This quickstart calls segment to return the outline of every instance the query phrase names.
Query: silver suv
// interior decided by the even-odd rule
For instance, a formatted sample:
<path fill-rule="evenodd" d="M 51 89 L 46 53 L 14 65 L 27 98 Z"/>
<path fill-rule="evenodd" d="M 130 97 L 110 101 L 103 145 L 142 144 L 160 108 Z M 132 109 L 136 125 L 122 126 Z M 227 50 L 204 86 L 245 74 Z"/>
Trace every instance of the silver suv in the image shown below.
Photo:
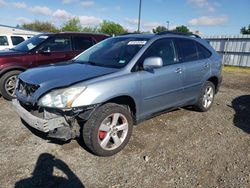
<path fill-rule="evenodd" d="M 94 154 L 102 156 L 110 156 L 122 150 L 128 142 L 131 135 L 134 124 L 163 112 L 184 106 L 192 106 L 203 112 L 209 110 L 213 103 L 215 95 L 219 88 L 221 81 L 221 58 L 206 41 L 195 35 L 182 34 L 166 32 L 158 34 L 130 34 L 107 39 L 100 43 L 95 45 L 72 60 L 67 62 L 28 70 L 20 75 L 16 87 L 16 94 L 17 98 L 13 103 L 18 113 L 25 122 L 32 127 L 46 133 L 48 137 L 66 140 L 82 137 L 85 144 Z"/>

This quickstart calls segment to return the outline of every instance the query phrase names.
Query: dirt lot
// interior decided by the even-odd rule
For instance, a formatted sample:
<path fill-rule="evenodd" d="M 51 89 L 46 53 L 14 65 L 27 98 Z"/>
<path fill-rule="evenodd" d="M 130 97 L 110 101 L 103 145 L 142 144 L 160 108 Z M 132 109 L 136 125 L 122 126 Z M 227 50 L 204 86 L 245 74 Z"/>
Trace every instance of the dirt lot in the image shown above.
<path fill-rule="evenodd" d="M 1 98 L 0 105 L 0 187 L 117 187 L 241 187 L 250 187 L 250 74 L 224 73 L 224 82 L 211 110 L 206 113 L 200 113 L 184 109 L 177 110 L 146 121 L 135 127 L 132 138 L 126 148 L 118 154 L 109 158 L 96 157 L 85 150 L 75 141 L 61 145 L 50 142 L 34 135 L 22 124 L 19 118 L 15 113 L 10 103 Z"/>

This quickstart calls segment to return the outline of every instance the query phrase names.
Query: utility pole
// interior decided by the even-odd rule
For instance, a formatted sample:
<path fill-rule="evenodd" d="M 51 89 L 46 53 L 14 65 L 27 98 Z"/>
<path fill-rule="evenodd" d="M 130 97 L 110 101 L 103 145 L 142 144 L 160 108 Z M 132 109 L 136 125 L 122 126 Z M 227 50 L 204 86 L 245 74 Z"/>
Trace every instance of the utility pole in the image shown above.
<path fill-rule="evenodd" d="M 166 21 L 167 25 L 167 29 L 169 32 L 169 21 Z"/>
<path fill-rule="evenodd" d="M 136 32 L 140 33 L 141 17 L 141 8 L 142 0 L 139 0 L 139 12 L 138 25 L 138 31 Z"/>

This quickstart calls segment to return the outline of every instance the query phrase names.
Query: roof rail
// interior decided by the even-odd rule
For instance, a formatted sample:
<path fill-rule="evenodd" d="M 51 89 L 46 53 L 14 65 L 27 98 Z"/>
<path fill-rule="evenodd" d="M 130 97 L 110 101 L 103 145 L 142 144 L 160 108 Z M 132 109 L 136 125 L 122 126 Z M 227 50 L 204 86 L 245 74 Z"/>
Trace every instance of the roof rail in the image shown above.
<path fill-rule="evenodd" d="M 126 35 L 137 34 L 142 34 L 138 32 L 132 32 L 134 33 L 126 32 L 128 33 L 124 33 L 117 35 L 120 36 Z"/>
<path fill-rule="evenodd" d="M 197 38 L 201 38 L 199 35 L 191 33 L 185 33 L 179 32 L 167 31 L 163 31 L 165 32 L 161 32 L 156 35 L 172 34 L 179 35 L 194 37 Z"/>

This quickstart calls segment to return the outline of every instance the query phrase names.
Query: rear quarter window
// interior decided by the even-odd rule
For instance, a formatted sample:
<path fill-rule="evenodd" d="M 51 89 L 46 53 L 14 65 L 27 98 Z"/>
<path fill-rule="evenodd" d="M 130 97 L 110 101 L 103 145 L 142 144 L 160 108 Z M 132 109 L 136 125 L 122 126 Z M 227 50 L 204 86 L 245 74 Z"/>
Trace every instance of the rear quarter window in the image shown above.
<path fill-rule="evenodd" d="M 202 45 L 198 43 L 196 43 L 198 54 L 199 59 L 206 59 L 210 57 L 211 56 L 211 52 L 205 47 Z"/>

